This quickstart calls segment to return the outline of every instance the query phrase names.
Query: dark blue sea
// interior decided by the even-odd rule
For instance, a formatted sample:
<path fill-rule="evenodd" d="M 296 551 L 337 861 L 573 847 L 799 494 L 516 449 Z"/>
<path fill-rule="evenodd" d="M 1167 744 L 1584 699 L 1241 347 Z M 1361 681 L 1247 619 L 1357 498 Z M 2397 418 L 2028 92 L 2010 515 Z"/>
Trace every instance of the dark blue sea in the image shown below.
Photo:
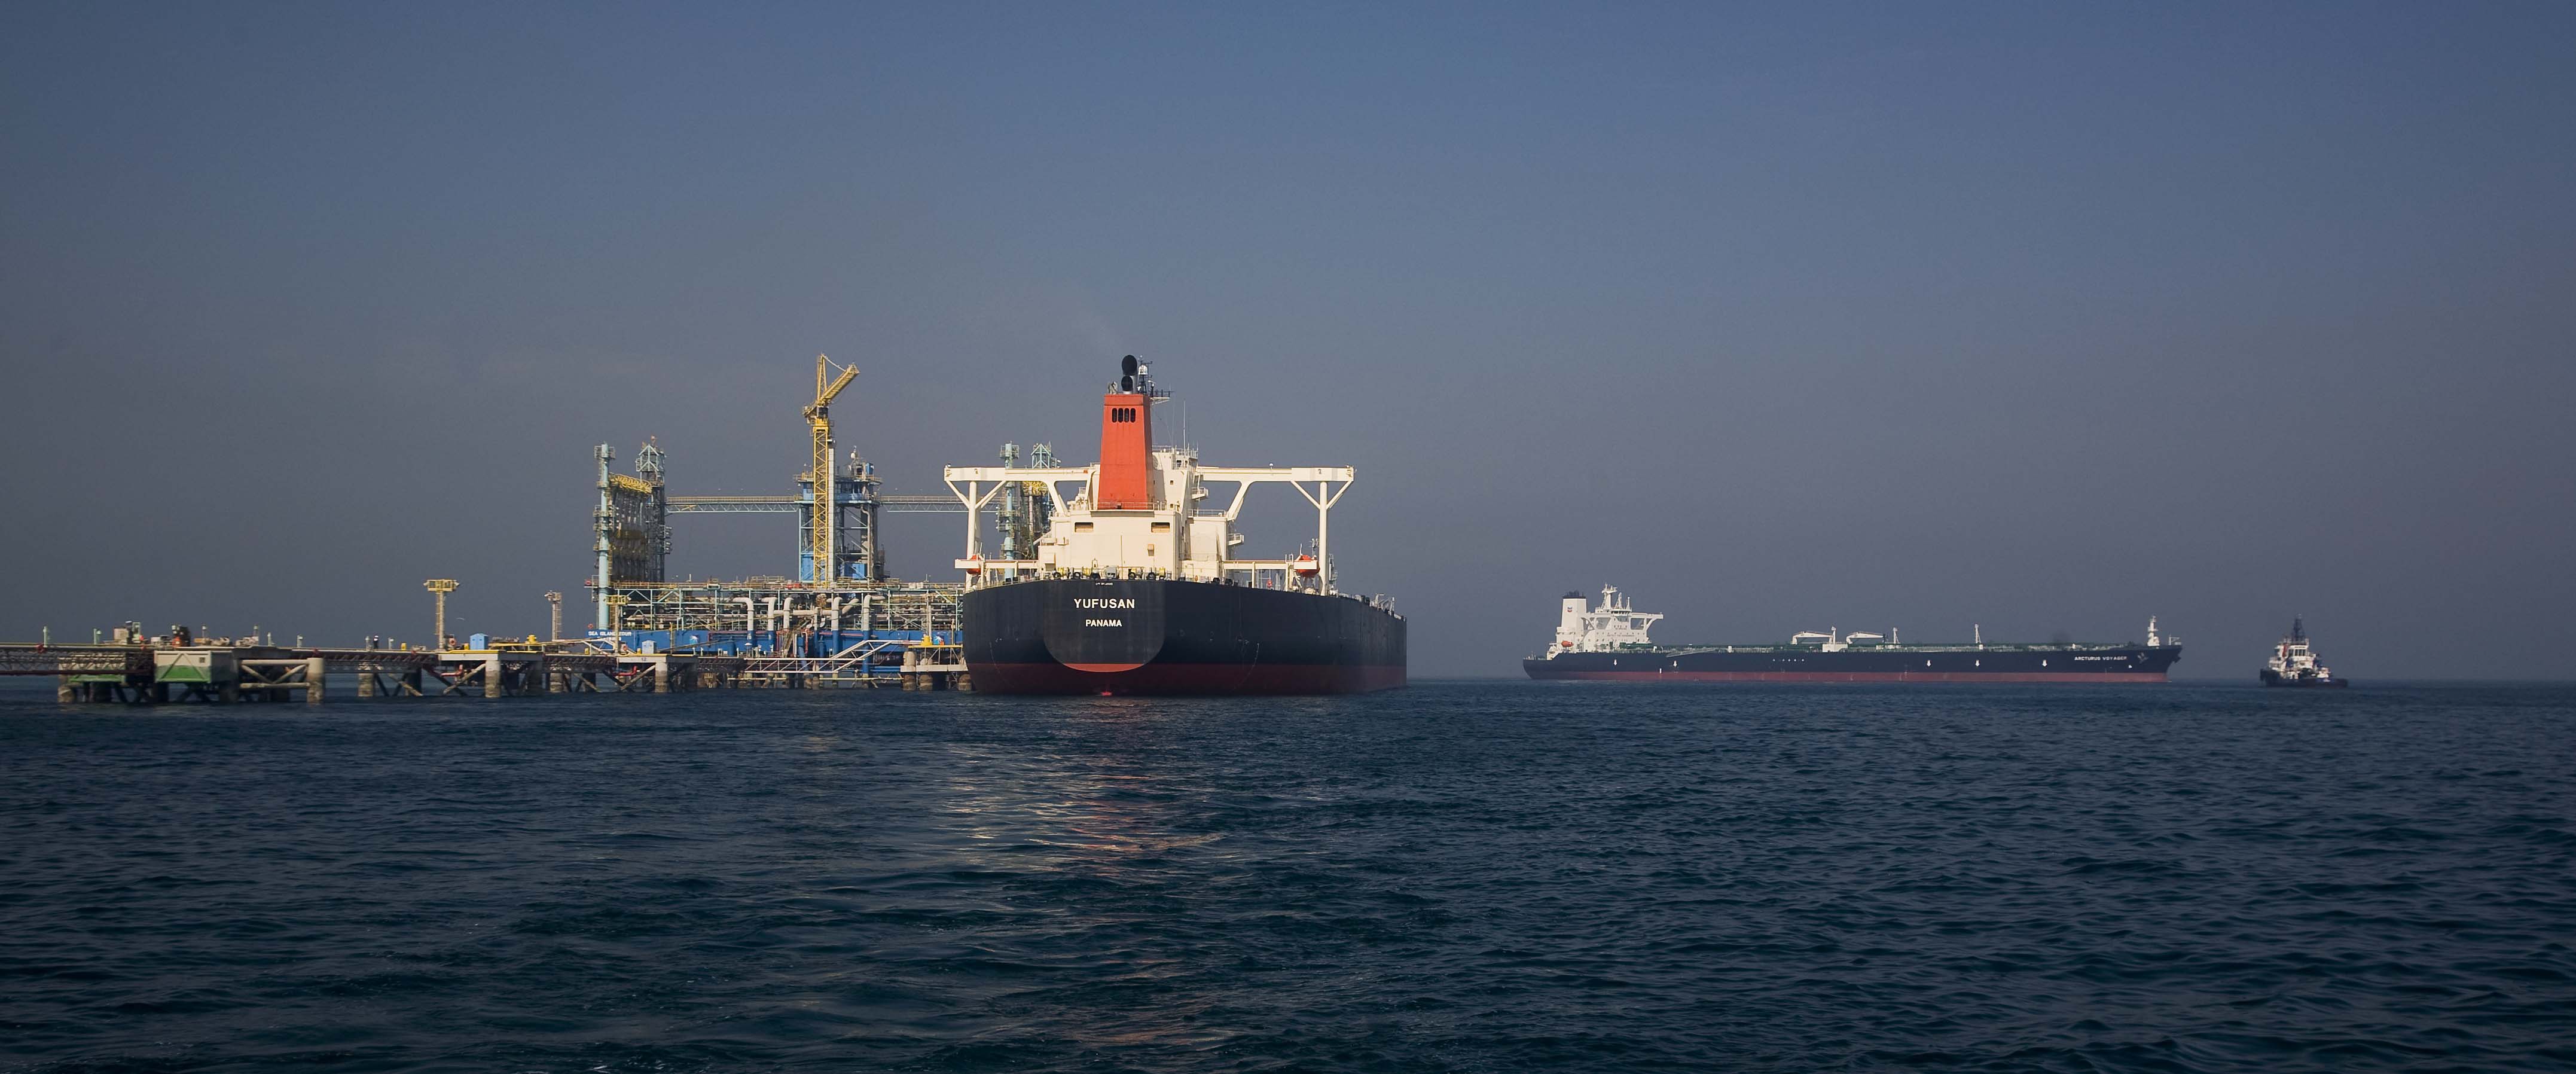
<path fill-rule="evenodd" d="M 0 1069 L 49 1071 L 1510 1070 L 2569 1071 L 2576 1056 L 2576 686 L 2395 685 L 2313 694 L 2230 686 L 1758 687 L 1470 682 L 1339 700 L 1040 700 L 949 694 L 782 692 L 141 709 L 0 700 Z"/>

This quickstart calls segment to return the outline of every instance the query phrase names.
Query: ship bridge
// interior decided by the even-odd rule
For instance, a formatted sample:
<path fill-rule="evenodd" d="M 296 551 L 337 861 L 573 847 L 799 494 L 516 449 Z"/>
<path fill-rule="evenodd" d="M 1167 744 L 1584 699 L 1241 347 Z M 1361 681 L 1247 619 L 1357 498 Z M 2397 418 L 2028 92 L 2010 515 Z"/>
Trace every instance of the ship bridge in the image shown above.
<path fill-rule="evenodd" d="M 1626 594 L 1614 586 L 1604 585 L 1600 605 L 1589 608 L 1580 592 L 1569 592 L 1562 598 L 1560 624 L 1556 631 L 1556 652 L 1596 652 L 1650 645 L 1648 634 L 1652 625 L 1663 618 L 1663 614 L 1634 612 Z"/>
<path fill-rule="evenodd" d="M 1202 465 L 1193 448 L 1153 445 L 1153 408 L 1170 397 L 1150 378 L 1150 366 L 1129 355 L 1102 399 L 1100 462 L 1089 466 L 989 466 L 944 468 L 943 477 L 967 513 L 965 555 L 954 562 L 976 585 L 1069 574 L 1172 578 L 1335 593 L 1328 513 L 1355 481 L 1352 466 L 1236 467 Z M 1254 485 L 1286 483 L 1318 510 L 1313 552 L 1269 560 L 1236 558 L 1232 550 L 1246 539 L 1233 528 Z M 982 511 L 999 499 L 1041 505 L 1047 528 L 1024 548 L 1010 547 L 1006 555 L 986 557 L 982 544 Z M 1232 486 L 1221 507 L 1210 507 L 1213 486 Z"/>

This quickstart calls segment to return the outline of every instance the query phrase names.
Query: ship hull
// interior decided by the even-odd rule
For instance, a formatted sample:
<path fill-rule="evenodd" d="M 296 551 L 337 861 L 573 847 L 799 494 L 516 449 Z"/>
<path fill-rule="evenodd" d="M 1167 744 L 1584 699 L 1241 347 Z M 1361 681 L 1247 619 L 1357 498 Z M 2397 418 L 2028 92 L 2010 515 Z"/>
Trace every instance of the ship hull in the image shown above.
<path fill-rule="evenodd" d="M 2260 674 L 2262 684 L 2268 687 L 2332 689 L 2349 687 L 2348 680 L 2337 678 L 2300 678 L 2285 676 L 2269 669 L 2264 669 Z"/>
<path fill-rule="evenodd" d="M 1884 647 L 1833 652 L 1810 649 L 1759 647 L 1736 650 L 1630 650 L 1618 652 L 1565 652 L 1551 659 L 1525 659 L 1524 670 L 1532 679 L 1688 682 L 1855 683 L 2158 683 L 2168 681 L 2169 668 L 2180 658 L 2177 646 L 2021 647 L 2006 649 Z"/>
<path fill-rule="evenodd" d="M 1270 695 L 1358 693 L 1400 687 L 1406 683 L 1405 621 L 1384 609 L 1343 597 L 1178 580 L 1060 578 L 1007 583 L 970 590 L 961 599 L 960 613 L 966 663 L 976 692 L 1015 694 Z"/>

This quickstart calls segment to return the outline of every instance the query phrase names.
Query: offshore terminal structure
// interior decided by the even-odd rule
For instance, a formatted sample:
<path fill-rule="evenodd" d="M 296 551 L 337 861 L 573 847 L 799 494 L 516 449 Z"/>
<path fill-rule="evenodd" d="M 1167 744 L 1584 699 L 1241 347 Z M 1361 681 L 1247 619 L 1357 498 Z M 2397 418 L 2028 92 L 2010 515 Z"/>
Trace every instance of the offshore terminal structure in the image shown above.
<path fill-rule="evenodd" d="M 83 644 L 0 644 L 0 675 L 55 676 L 61 701 L 324 701 L 335 678 L 361 698 L 437 695 L 497 697 L 586 692 L 673 692 L 703 688 L 893 686 L 912 690 L 971 689 L 960 646 L 959 601 L 966 585 L 889 578 L 878 523 L 887 512 L 967 513 L 951 495 L 888 495 L 864 458 L 838 448 L 830 408 L 859 372 L 817 355 L 815 391 L 802 408 L 810 451 L 792 493 L 770 496 L 686 496 L 668 492 L 666 453 L 649 440 L 635 454 L 632 474 L 614 472 L 615 449 L 596 446 L 597 497 L 592 537 L 591 622 L 580 637 L 562 637 L 562 592 L 546 592 L 552 623 L 546 640 L 449 635 L 444 604 L 460 580 L 434 577 L 423 584 L 435 606 L 432 645 L 404 645 L 378 638 L 348 649 L 280 644 L 274 636 L 211 637 L 176 626 L 157 636 L 130 621 Z M 796 518 L 795 574 L 722 581 L 672 580 L 667 572 L 674 514 L 775 513 Z M 1033 482 L 1006 489 L 996 499 L 1002 549 L 1027 549 L 1046 528 L 1051 504 L 1043 487 Z M 1028 457 L 1039 468 L 1054 465 L 1049 446 L 1039 443 Z M 1000 451 L 1005 467 L 1020 460 L 1016 444 Z"/>
<path fill-rule="evenodd" d="M 633 475 L 614 472 L 615 450 L 605 443 L 594 448 L 598 496 L 593 528 L 592 623 L 583 643 L 623 652 L 677 652 L 747 659 L 753 681 L 811 687 L 898 683 L 914 689 L 969 686 L 959 655 L 958 606 L 963 584 L 896 580 L 887 575 L 879 521 L 885 512 L 960 512 L 965 509 L 948 495 L 889 495 L 864 457 L 838 447 L 830 407 L 859 372 L 817 355 L 814 394 L 802 408 L 810 451 L 793 493 L 770 496 L 676 496 L 667 489 L 667 455 L 651 441 L 637 450 Z M 672 580 L 666 568 L 676 514 L 789 514 L 796 518 L 795 574 L 726 581 Z M 1002 522 L 1007 542 L 1012 526 L 1029 527 L 1006 507 Z M 1016 458 L 1017 445 L 1004 445 L 1004 460 Z M 1027 496 L 1012 504 L 1027 514 Z"/>

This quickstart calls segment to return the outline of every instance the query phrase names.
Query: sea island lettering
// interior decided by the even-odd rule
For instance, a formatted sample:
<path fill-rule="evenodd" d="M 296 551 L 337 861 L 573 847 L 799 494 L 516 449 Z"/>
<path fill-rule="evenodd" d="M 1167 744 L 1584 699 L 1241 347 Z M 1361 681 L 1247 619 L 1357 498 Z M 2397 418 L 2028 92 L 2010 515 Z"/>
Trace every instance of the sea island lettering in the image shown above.
<path fill-rule="evenodd" d="M 1133 609 L 1136 605 L 1135 598 L 1075 598 L 1073 602 L 1074 607 L 1082 609 Z"/>

